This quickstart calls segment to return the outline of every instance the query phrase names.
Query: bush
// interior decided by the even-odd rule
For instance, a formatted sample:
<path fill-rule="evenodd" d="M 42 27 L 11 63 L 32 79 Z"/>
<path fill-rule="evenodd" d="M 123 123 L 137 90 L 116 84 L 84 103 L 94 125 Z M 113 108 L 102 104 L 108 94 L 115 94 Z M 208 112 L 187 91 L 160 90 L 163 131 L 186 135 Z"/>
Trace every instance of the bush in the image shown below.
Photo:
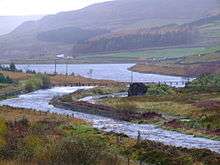
<path fill-rule="evenodd" d="M 5 136 L 7 132 L 7 126 L 5 120 L 0 118 L 0 136 Z"/>
<path fill-rule="evenodd" d="M 0 72 L 0 83 L 13 83 L 13 80 L 8 77 L 9 76 L 6 77 L 2 74 Z"/>
<path fill-rule="evenodd" d="M 24 127 L 28 127 L 29 126 L 29 122 L 28 119 L 24 116 L 21 118 L 19 118 L 14 121 L 16 122 L 14 123 L 19 124 Z"/>
<path fill-rule="evenodd" d="M 24 87 L 25 89 L 25 91 L 30 92 L 34 91 L 34 86 L 31 80 L 27 80 L 25 83 Z"/>
<path fill-rule="evenodd" d="M 4 119 L 0 119 L 0 153 L 6 144 L 5 136 L 7 133 L 7 127 L 6 123 Z M 1 153 L 0 156 L 1 157 L 2 157 Z"/>
<path fill-rule="evenodd" d="M 59 144 L 58 143 L 55 149 L 55 153 L 52 156 L 51 160 L 52 160 L 51 164 L 65 164 L 69 165 L 73 164 L 88 165 L 94 165 L 98 163 L 102 157 L 105 146 L 99 139 L 92 137 L 84 137 L 76 136 L 78 137 L 71 138 L 67 138 L 63 139 Z"/>
<path fill-rule="evenodd" d="M 29 79 L 25 81 L 24 87 L 26 91 L 31 92 L 38 89 L 45 89 L 50 88 L 51 85 L 49 77 L 45 74 L 37 74 L 33 76 Z"/>
<path fill-rule="evenodd" d="M 40 78 L 42 81 L 41 88 L 44 89 L 50 88 L 51 86 L 50 80 L 48 76 L 45 74 L 41 75 L 40 74 Z"/>
<path fill-rule="evenodd" d="M 220 91 L 220 75 L 218 74 L 210 74 L 208 75 L 203 75 L 200 77 L 187 84 L 186 85 L 186 89 L 188 89 L 194 91 Z"/>
<path fill-rule="evenodd" d="M 36 71 L 34 70 L 26 70 L 26 73 L 31 74 L 36 74 Z"/>
<path fill-rule="evenodd" d="M 14 71 L 13 72 L 17 71 L 16 67 L 14 63 L 10 63 L 9 67 L 10 71 Z"/>
<path fill-rule="evenodd" d="M 169 85 L 161 84 L 150 84 L 152 85 L 148 85 L 148 88 L 147 95 L 154 96 L 160 96 L 164 95 L 173 94 L 175 91 L 173 88 L 168 86 Z"/>
<path fill-rule="evenodd" d="M 34 158 L 38 158 L 38 155 L 42 155 L 40 154 L 43 149 L 45 145 L 43 141 L 40 137 L 32 135 L 30 135 L 25 138 L 23 143 L 23 147 L 20 148 L 20 150 L 19 159 L 24 160 L 32 160 Z"/>

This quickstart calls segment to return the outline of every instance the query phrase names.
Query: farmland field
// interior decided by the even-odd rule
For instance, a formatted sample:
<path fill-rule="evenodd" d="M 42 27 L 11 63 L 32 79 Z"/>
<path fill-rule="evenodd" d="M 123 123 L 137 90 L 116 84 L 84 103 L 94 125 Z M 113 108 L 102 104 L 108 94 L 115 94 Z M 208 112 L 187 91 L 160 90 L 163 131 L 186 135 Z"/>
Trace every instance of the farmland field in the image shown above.
<path fill-rule="evenodd" d="M 183 48 L 164 48 L 147 50 L 143 50 L 126 52 L 122 52 L 106 54 L 88 55 L 80 57 L 78 57 L 82 60 L 89 60 L 91 63 L 95 58 L 97 63 L 100 60 L 107 62 L 122 61 L 122 62 L 133 61 L 138 61 L 139 59 L 158 58 L 176 58 L 183 57 L 200 54 L 212 53 L 218 50 L 220 50 L 220 47 L 218 46 L 214 46 L 210 47 L 203 47 Z"/>

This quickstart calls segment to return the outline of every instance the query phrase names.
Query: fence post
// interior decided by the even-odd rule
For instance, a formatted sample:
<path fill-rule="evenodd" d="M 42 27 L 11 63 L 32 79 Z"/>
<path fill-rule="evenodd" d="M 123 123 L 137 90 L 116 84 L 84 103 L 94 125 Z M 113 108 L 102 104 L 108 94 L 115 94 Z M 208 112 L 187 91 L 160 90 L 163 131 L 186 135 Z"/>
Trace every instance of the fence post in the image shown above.
<path fill-rule="evenodd" d="M 140 159 L 139 165 L 143 165 L 143 161 L 141 160 Z"/>
<path fill-rule="evenodd" d="M 139 144 L 141 140 L 141 133 L 142 132 L 138 131 L 137 142 L 137 144 Z"/>
<path fill-rule="evenodd" d="M 121 138 L 120 136 L 117 136 L 117 142 L 115 143 L 120 144 Z"/>

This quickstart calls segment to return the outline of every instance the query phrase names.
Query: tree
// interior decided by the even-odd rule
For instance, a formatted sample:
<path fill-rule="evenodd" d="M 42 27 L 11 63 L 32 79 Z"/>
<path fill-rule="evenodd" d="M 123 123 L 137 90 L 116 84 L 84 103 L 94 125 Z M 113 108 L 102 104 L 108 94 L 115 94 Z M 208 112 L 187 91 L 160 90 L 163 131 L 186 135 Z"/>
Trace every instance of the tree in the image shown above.
<path fill-rule="evenodd" d="M 9 70 L 14 72 L 15 71 L 17 70 L 15 65 L 12 61 L 12 63 L 10 63 Z"/>

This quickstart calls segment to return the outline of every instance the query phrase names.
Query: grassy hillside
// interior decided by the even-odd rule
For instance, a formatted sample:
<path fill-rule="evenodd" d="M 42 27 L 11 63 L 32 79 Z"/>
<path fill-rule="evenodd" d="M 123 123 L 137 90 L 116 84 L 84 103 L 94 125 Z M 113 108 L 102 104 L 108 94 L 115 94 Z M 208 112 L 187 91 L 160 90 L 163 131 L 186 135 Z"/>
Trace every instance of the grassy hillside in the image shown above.
<path fill-rule="evenodd" d="M 199 29 L 201 37 L 201 41 L 199 42 L 205 43 L 214 42 L 219 43 L 220 41 L 220 20 L 216 20 L 216 21 L 211 22 L 213 23 L 209 23 L 199 27 Z"/>
<path fill-rule="evenodd" d="M 38 21 L 27 22 L 18 27 L 12 34 L 0 37 L 0 42 L 1 46 L 0 50 L 1 56 L 9 58 L 30 58 L 32 59 L 38 57 L 46 59 L 62 53 L 70 55 L 76 55 L 76 51 L 73 50 L 73 45 L 77 42 L 82 42 L 82 40 L 75 40 L 81 31 L 84 40 L 86 37 L 86 42 L 94 38 L 94 31 L 97 38 L 101 38 L 104 34 L 96 33 L 96 29 L 111 31 L 107 36 L 111 35 L 111 38 L 107 43 L 103 40 L 99 41 L 95 46 L 90 43 L 82 47 L 82 45 L 78 45 L 78 48 L 83 48 L 85 51 L 89 46 L 93 49 L 100 49 L 100 52 L 117 51 L 159 46 L 170 46 L 183 44 L 187 44 L 187 35 L 181 34 L 170 35 L 169 32 L 163 34 L 164 30 L 159 30 L 160 32 L 155 35 L 155 32 L 148 33 L 143 36 L 135 37 L 142 42 L 131 41 L 129 34 L 123 37 L 125 31 L 131 32 L 138 29 L 147 29 L 151 27 L 173 24 L 178 23 L 176 24 L 188 23 L 201 18 L 217 14 L 220 7 L 219 1 L 215 0 L 205 1 L 207 0 L 188 0 L 184 1 L 168 0 L 151 0 L 147 1 L 143 0 L 118 0 L 114 1 L 102 3 L 90 6 L 80 10 L 60 13 L 53 15 L 49 15 Z M 215 43 L 215 44 L 219 43 L 217 39 L 210 38 L 207 42 L 207 35 L 203 34 L 204 28 L 200 29 L 203 35 L 203 39 L 194 44 L 204 46 L 204 44 L 209 45 Z M 123 46 L 119 47 L 115 46 L 119 40 L 119 41 L 128 47 Z M 164 40 L 174 41 L 171 44 L 166 45 L 165 42 L 160 43 Z M 218 30 L 216 31 L 212 32 L 211 36 L 218 35 Z M 112 36 L 117 33 L 121 33 L 116 38 Z M 183 35 L 186 39 L 182 42 Z M 153 38 L 155 39 L 151 42 L 148 42 Z M 208 35 L 211 32 L 209 27 Z M 88 34 L 89 31 L 93 34 Z M 78 28 L 81 30 L 74 30 Z"/>
<path fill-rule="evenodd" d="M 218 50 L 220 50 L 220 47 L 216 46 L 212 46 L 214 47 L 197 47 L 189 48 L 185 47 L 181 48 L 158 48 L 146 50 L 139 50 L 126 52 L 118 52 L 112 53 L 100 54 L 84 55 L 80 57 L 77 57 L 77 60 L 95 62 L 100 62 L 115 63 L 120 62 L 124 63 L 129 62 L 131 63 L 142 62 L 145 60 L 156 59 L 177 58 L 184 57 L 201 54 L 212 53 Z"/>
<path fill-rule="evenodd" d="M 172 21 L 177 19 L 187 20 L 185 19 L 195 20 L 206 16 L 215 12 L 220 6 L 218 0 L 208 0 L 210 1 L 202 0 L 187 0 L 183 1 L 169 0 L 166 1 L 162 0 L 117 0 L 108 2 L 96 4 L 77 11 L 62 12 L 55 15 L 46 16 L 46 17 L 36 23 L 29 24 L 32 26 L 36 26 L 41 30 L 47 30 L 56 29 L 64 27 L 70 27 L 70 26 L 82 28 L 104 28 L 117 29 L 121 27 L 125 27 L 145 21 L 152 19 L 156 20 L 157 19 L 167 20 L 166 24 L 177 23 Z M 31 27 L 25 27 L 25 23 L 24 25 L 17 30 L 27 29 Z M 155 11 L 159 9 L 156 13 Z"/>

